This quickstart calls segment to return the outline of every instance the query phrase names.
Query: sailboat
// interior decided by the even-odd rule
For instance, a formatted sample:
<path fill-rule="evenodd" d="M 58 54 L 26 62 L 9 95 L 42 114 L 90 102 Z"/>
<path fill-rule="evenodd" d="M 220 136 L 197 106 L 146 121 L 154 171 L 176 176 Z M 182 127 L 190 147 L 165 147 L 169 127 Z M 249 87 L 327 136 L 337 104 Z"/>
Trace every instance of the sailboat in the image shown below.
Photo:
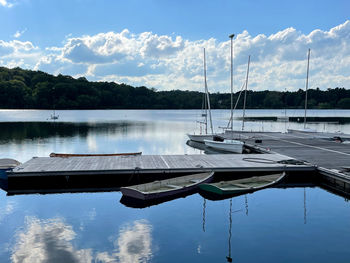
<path fill-rule="evenodd" d="M 226 151 L 236 153 L 242 153 L 243 151 L 243 147 L 244 143 L 238 140 L 230 139 L 220 139 L 213 138 L 212 140 L 208 140 L 208 139 L 204 140 L 205 145 L 212 148 Z M 231 114 L 229 123 L 228 127 L 231 123 L 231 131 L 233 131 L 233 43 L 232 45 L 233 41 L 234 34 L 233 34 L 229 36 L 231 40 Z M 250 55 L 249 58 L 248 65 L 247 78 L 248 78 L 249 65 L 250 59 Z M 243 130 L 244 128 L 244 122 L 243 120 L 242 129 Z M 247 86 L 247 80 L 246 81 L 246 88 Z M 237 106 L 237 102 L 236 104 L 235 108 Z M 243 118 L 244 120 L 244 115 Z"/>
<path fill-rule="evenodd" d="M 307 133 L 313 133 L 318 132 L 314 129 L 311 129 L 306 127 L 306 123 L 307 109 L 307 102 L 308 98 L 307 94 L 308 88 L 309 68 L 310 54 L 310 47 L 308 50 L 307 71 L 306 80 L 305 97 L 305 102 L 304 119 L 304 127 L 301 129 L 288 129 L 286 130 L 290 133 L 296 132 Z"/>
<path fill-rule="evenodd" d="M 199 125 L 204 125 L 204 134 L 187 134 L 190 140 L 197 142 L 203 143 L 205 139 L 206 140 L 212 140 L 214 135 L 213 133 L 213 129 L 211 113 L 210 102 L 208 89 L 207 85 L 206 74 L 206 64 L 205 47 L 203 51 L 204 55 L 204 84 L 205 90 L 204 97 L 203 110 L 202 117 L 204 117 L 204 120 L 199 122 L 201 124 Z M 211 131 L 211 134 L 208 134 L 208 116 L 209 114 L 209 119 Z"/>
<path fill-rule="evenodd" d="M 59 117 L 59 115 L 56 115 L 55 112 L 55 103 L 53 100 L 53 112 L 50 117 L 51 120 L 57 120 Z M 55 93 L 55 88 L 53 88 L 53 93 Z"/>
<path fill-rule="evenodd" d="M 51 114 L 50 119 L 53 120 L 57 120 L 59 117 L 60 116 L 55 114 L 55 108 L 53 111 L 53 114 Z"/>

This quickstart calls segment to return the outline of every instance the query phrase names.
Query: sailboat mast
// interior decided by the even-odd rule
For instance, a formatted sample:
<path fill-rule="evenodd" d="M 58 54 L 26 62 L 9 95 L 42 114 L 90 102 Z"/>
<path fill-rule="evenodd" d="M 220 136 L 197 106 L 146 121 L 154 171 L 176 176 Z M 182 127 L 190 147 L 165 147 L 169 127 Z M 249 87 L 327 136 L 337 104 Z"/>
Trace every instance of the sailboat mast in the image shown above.
<path fill-rule="evenodd" d="M 205 119 L 204 123 L 205 127 L 205 134 L 208 134 L 208 111 L 207 94 L 207 72 L 205 62 L 205 48 L 203 48 L 203 54 L 204 60 L 203 58 L 204 64 L 203 62 L 204 72 L 204 119 Z"/>
<path fill-rule="evenodd" d="M 305 106 L 304 119 L 304 130 L 306 127 L 306 122 L 307 106 L 307 102 L 308 96 L 307 98 L 308 85 L 309 69 L 310 52 L 310 47 L 308 50 L 308 56 L 307 69 L 306 84 L 305 102 Z"/>
<path fill-rule="evenodd" d="M 249 54 L 248 61 L 247 72 L 246 76 L 245 87 L 245 93 L 244 98 L 243 111 L 242 126 L 242 132 L 244 129 L 245 113 L 246 103 L 247 88 L 248 84 L 249 69 L 250 63 L 250 56 Z"/>
<path fill-rule="evenodd" d="M 231 114 L 230 118 L 231 124 L 231 130 L 233 130 L 233 40 L 234 34 L 231 34 L 229 37 L 231 41 L 231 56 L 230 54 L 231 68 L 230 83 L 231 91 Z"/>
<path fill-rule="evenodd" d="M 207 104 L 208 106 L 207 101 L 207 93 L 206 76 L 206 61 L 205 48 L 203 49 L 204 63 L 203 65 L 204 69 L 204 84 L 205 90 L 204 101 L 205 117 L 205 134 L 209 133 L 207 131 L 207 114 L 208 109 Z"/>
<path fill-rule="evenodd" d="M 204 76 L 205 88 L 207 107 L 207 109 L 209 113 L 209 118 L 211 130 L 212 135 L 213 133 L 213 129 L 211 113 L 211 109 L 210 105 L 209 94 L 207 85 L 206 72 L 206 64 L 205 47 L 204 50 Z M 206 116 L 206 135 L 207 133 L 207 114 Z"/>

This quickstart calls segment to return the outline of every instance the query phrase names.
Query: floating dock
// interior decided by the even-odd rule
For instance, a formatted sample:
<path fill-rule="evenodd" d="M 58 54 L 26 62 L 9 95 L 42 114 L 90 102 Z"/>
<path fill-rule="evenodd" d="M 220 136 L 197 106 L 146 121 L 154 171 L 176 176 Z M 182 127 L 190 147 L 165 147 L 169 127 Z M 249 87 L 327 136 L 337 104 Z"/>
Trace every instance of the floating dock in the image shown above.
<path fill-rule="evenodd" d="M 127 156 L 111 156 L 77 157 L 68 158 L 56 157 L 35 157 L 25 163 L 18 166 L 8 173 L 8 194 L 33 193 L 61 192 L 74 191 L 94 191 L 117 190 L 123 186 L 165 179 L 192 173 L 211 171 L 215 171 L 219 175 L 241 174 L 254 173 L 265 173 L 285 171 L 300 173 L 314 171 L 315 167 L 308 163 L 292 163 L 289 157 L 278 154 L 220 154 L 210 155 L 199 154 L 195 155 L 149 155 Z"/>
<path fill-rule="evenodd" d="M 108 189 L 115 190 L 121 186 L 169 178 L 185 174 L 210 171 L 214 171 L 220 174 L 239 176 L 243 173 L 264 173 L 284 171 L 300 175 L 297 180 L 316 174 L 309 171 L 318 171 L 317 182 L 338 191 L 346 193 L 350 193 L 350 145 L 343 140 L 350 141 L 350 136 L 339 134 L 311 133 L 284 133 L 262 132 L 232 132 L 225 137 L 242 140 L 250 154 L 170 155 L 103 156 L 74 157 L 70 158 L 60 157 L 36 157 L 18 166 L 8 173 L 8 193 L 26 193 L 30 187 L 35 192 L 41 192 L 45 189 L 77 189 L 104 190 Z"/>
<path fill-rule="evenodd" d="M 128 156 L 112 156 L 104 157 L 100 156 L 90 157 L 75 157 L 71 158 L 51 157 L 36 157 L 23 164 L 20 165 L 8 174 L 9 178 L 16 177 L 41 176 L 57 176 L 86 175 L 123 175 L 146 174 L 186 173 L 191 173 L 211 171 L 220 172 L 242 172 L 247 171 L 251 172 L 272 171 L 309 171 L 315 169 L 313 165 L 307 163 L 295 165 L 289 162 L 290 157 L 279 154 L 222 154 L 208 155 L 198 154 L 196 155 L 150 155 Z"/>
<path fill-rule="evenodd" d="M 268 132 L 242 132 L 238 131 L 225 134 L 225 137 L 240 139 L 246 143 L 246 147 L 252 151 L 264 153 L 278 153 L 298 160 L 305 161 L 315 166 L 320 175 L 318 179 L 319 183 L 324 186 L 350 196 L 350 169 L 346 168 L 350 166 L 350 135 L 338 133 L 316 133 L 294 132 L 290 133 Z"/>

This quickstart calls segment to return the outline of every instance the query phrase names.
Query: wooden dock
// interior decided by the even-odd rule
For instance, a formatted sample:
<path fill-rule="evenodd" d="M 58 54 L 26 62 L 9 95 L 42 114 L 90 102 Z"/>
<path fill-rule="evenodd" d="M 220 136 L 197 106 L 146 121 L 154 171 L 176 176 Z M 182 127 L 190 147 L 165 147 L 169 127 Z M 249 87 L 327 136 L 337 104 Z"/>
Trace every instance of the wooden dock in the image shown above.
<path fill-rule="evenodd" d="M 220 174 L 232 174 L 238 176 L 243 173 L 264 173 L 284 171 L 294 173 L 298 180 L 308 177 L 306 173 L 313 175 L 310 171 L 319 171 L 316 182 L 350 194 L 350 169 L 344 172 L 344 167 L 350 167 L 350 145 L 341 141 L 345 139 L 350 141 L 350 137 L 341 134 L 305 133 L 242 132 L 236 132 L 226 136 L 244 141 L 248 150 L 254 153 L 246 154 L 239 154 L 155 155 L 121 156 L 95 156 L 66 158 L 62 157 L 36 157 L 18 166 L 8 173 L 8 193 L 28 193 L 28 189 L 35 189 L 31 192 L 42 192 L 46 189 L 59 189 L 63 191 L 67 188 L 100 190 L 110 187 L 114 189 L 121 186 L 150 181 L 170 178 L 180 175 L 199 172 L 214 171 Z"/>
<path fill-rule="evenodd" d="M 307 163 L 299 165 L 289 164 L 285 161 L 290 159 L 290 157 L 278 154 L 222 154 L 208 155 L 199 154 L 195 155 L 150 155 L 128 156 L 105 156 L 62 158 L 58 157 L 36 157 L 20 165 L 8 174 L 9 178 L 14 177 L 39 176 L 55 176 L 86 175 L 97 175 L 101 174 L 116 175 L 151 174 L 180 173 L 186 173 L 210 171 L 221 172 L 242 172 L 247 171 L 251 172 L 272 171 L 306 171 L 315 170 L 314 166 Z"/>
<path fill-rule="evenodd" d="M 249 133 L 235 133 L 234 138 L 238 138 L 244 141 L 251 148 L 264 153 L 278 153 L 299 160 L 306 161 L 316 166 L 331 169 L 336 169 L 341 170 L 342 167 L 350 165 L 350 144 L 342 143 L 339 139 L 343 138 L 350 140 L 349 135 L 322 133 L 278 133 L 258 132 L 256 133 L 253 132 Z"/>
<path fill-rule="evenodd" d="M 350 164 L 350 135 L 338 133 L 310 133 L 296 132 L 292 133 L 256 132 L 234 132 L 229 135 L 226 133 L 226 137 L 239 139 L 245 141 L 247 148 L 253 151 L 265 153 L 279 153 L 301 161 L 306 161 L 311 164 L 316 166 L 319 176 L 317 181 L 322 186 L 336 191 L 348 197 L 350 196 L 350 169 L 346 169 Z"/>

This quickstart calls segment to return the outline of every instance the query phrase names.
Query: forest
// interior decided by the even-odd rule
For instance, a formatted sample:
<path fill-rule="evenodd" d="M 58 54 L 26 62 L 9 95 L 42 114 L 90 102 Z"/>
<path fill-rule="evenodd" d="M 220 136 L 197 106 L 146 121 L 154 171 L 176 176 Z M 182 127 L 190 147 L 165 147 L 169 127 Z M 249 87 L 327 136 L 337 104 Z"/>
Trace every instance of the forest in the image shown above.
<path fill-rule="evenodd" d="M 158 91 L 153 88 L 142 87 L 135 87 L 125 84 L 119 84 L 112 82 L 91 82 L 82 77 L 76 79 L 70 76 L 62 75 L 54 76 L 41 71 L 25 70 L 17 67 L 12 69 L 0 66 L 0 109 L 50 109 L 54 108 L 59 109 L 200 109 L 202 105 L 203 92 L 175 90 L 169 91 Z M 305 100 L 305 91 L 300 89 L 294 92 L 264 91 L 247 91 L 247 108 L 256 109 L 304 108 Z M 335 87 L 331 89 L 323 90 L 317 88 L 308 90 L 308 108 L 319 109 L 350 109 L 350 90 L 343 87 Z M 211 93 L 210 98 L 212 109 L 230 109 L 230 93 Z M 234 102 L 238 96 L 238 92 L 234 94 Z M 242 99 L 237 107 L 242 108 Z"/>

